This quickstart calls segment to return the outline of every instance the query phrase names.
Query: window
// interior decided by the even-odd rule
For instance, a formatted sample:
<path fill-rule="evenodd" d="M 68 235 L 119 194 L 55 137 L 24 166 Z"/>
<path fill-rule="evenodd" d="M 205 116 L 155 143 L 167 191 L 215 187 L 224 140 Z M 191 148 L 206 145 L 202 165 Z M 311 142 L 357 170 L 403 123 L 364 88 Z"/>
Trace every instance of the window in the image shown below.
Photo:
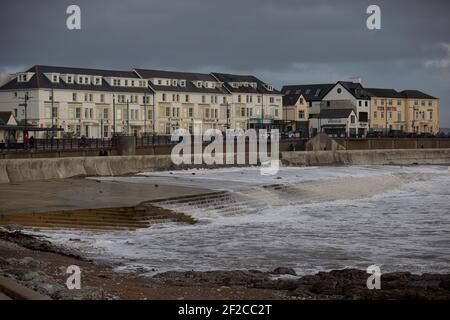
<path fill-rule="evenodd" d="M 318 97 L 321 91 L 321 89 L 317 89 L 315 95 L 317 97 Z"/>
<path fill-rule="evenodd" d="M 100 94 L 100 102 L 103 102 L 101 103 L 105 102 L 105 98 L 104 94 Z"/>
<path fill-rule="evenodd" d="M 79 107 L 75 109 L 75 117 L 76 119 L 80 119 L 81 117 L 81 107 L 80 109 Z"/>
<path fill-rule="evenodd" d="M 205 118 L 209 118 L 209 109 L 205 109 Z"/>
<path fill-rule="evenodd" d="M 377 119 L 377 111 L 374 111 L 374 119 Z"/>
<path fill-rule="evenodd" d="M 224 97 L 223 97 L 222 101 L 223 99 L 223 104 L 227 104 L 227 99 L 228 98 Z"/>
<path fill-rule="evenodd" d="M 92 102 L 93 100 L 93 94 L 89 94 L 89 101 Z"/>
<path fill-rule="evenodd" d="M 72 101 L 77 101 L 77 93 L 73 93 L 72 96 Z"/>
<path fill-rule="evenodd" d="M 328 101 L 326 103 L 327 107 L 330 107 L 331 103 L 332 102 Z"/>
<path fill-rule="evenodd" d="M 73 81 L 73 80 L 72 76 L 67 76 L 67 83 L 72 83 Z"/>
<path fill-rule="evenodd" d="M 152 110 L 147 110 L 147 119 L 150 120 L 154 117 L 153 116 Z"/>
<path fill-rule="evenodd" d="M 358 101 L 358 106 L 361 107 L 362 105 L 362 101 Z"/>
<path fill-rule="evenodd" d="M 428 101 L 428 106 L 432 107 L 430 106 L 432 106 L 432 101 Z"/>
<path fill-rule="evenodd" d="M 431 120 L 433 119 L 433 111 L 432 110 L 428 110 L 428 119 Z"/>
<path fill-rule="evenodd" d="M 365 101 L 365 107 L 368 107 L 368 101 Z"/>
<path fill-rule="evenodd" d="M 165 111 L 166 117 L 170 117 L 170 107 L 166 107 L 166 111 L 165 109 L 166 113 Z"/>
<path fill-rule="evenodd" d="M 397 100 L 397 105 L 400 106 L 401 106 L 401 100 Z"/>
<path fill-rule="evenodd" d="M 342 93 L 342 89 L 340 88 L 338 88 L 337 91 L 338 94 L 341 94 Z M 308 91 L 309 91 L 309 90 L 308 89 Z M 307 93 L 308 95 L 308 92 Z"/>
<path fill-rule="evenodd" d="M 304 104 L 304 99 L 302 98 L 300 98 L 300 104 Z"/>
<path fill-rule="evenodd" d="M 401 112 L 398 112 L 397 115 L 397 121 L 400 122 L 402 121 Z"/>
<path fill-rule="evenodd" d="M 350 118 L 350 121 L 353 125 L 355 122 L 355 117 L 353 114 Z"/>
<path fill-rule="evenodd" d="M 388 100 L 388 105 L 392 106 L 393 104 L 393 100 L 391 99 Z"/>
<path fill-rule="evenodd" d="M 384 119 L 384 111 L 381 111 L 381 119 Z"/>
<path fill-rule="evenodd" d="M 421 102 L 422 107 L 423 106 L 425 106 L 425 101 L 423 99 Z"/>
<path fill-rule="evenodd" d="M 279 113 L 278 114 L 278 109 L 275 109 L 275 117 L 278 117 Z"/>
<path fill-rule="evenodd" d="M 303 110 L 299 110 L 298 115 L 298 116 L 300 119 L 304 119 L 305 117 L 305 111 Z"/>
<path fill-rule="evenodd" d="M 261 102 L 261 96 L 258 96 L 257 99 L 258 104 L 262 103 Z"/>
<path fill-rule="evenodd" d="M 58 82 L 58 76 L 57 75 L 53 75 L 53 82 Z"/>
<path fill-rule="evenodd" d="M 86 92 L 84 96 L 84 101 L 87 102 L 88 100 L 88 95 Z"/>
<path fill-rule="evenodd" d="M 206 99 L 206 97 L 204 96 L 201 97 L 202 103 L 205 103 Z"/>
<path fill-rule="evenodd" d="M 246 113 L 246 112 L 245 108 L 241 108 L 241 117 L 245 117 Z"/>
<path fill-rule="evenodd" d="M 89 110 L 89 115 L 91 119 L 94 118 L 94 111 L 91 107 Z"/>
<path fill-rule="evenodd" d="M 241 95 L 238 95 L 238 103 L 241 103 Z"/>
<path fill-rule="evenodd" d="M 274 97 L 270 97 L 270 100 L 269 98 L 270 103 L 274 103 Z"/>
<path fill-rule="evenodd" d="M 54 118 L 58 118 L 58 109 L 57 107 L 53 107 L 52 110 L 52 117 Z"/>
<path fill-rule="evenodd" d="M 109 110 L 107 109 L 103 109 L 103 119 L 108 119 L 109 117 Z"/>
<path fill-rule="evenodd" d="M 162 95 L 162 101 L 166 101 L 166 95 L 164 92 Z"/>
<path fill-rule="evenodd" d="M 188 111 L 188 115 L 191 119 L 193 116 L 193 108 L 189 108 Z"/>
<path fill-rule="evenodd" d="M 189 100 L 189 95 L 185 95 L 185 102 L 189 102 L 190 98 Z"/>
<path fill-rule="evenodd" d="M 103 136 L 104 138 L 108 138 L 108 135 L 109 129 L 107 125 L 103 126 Z"/>

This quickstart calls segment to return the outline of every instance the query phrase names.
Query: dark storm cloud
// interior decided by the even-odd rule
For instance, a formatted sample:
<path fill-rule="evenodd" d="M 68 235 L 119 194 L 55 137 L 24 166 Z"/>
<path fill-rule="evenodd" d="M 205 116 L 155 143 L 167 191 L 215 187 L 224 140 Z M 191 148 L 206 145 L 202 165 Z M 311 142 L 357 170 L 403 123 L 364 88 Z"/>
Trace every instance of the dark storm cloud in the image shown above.
<path fill-rule="evenodd" d="M 252 72 L 279 86 L 285 83 L 312 82 L 327 82 L 354 75 L 361 75 L 366 85 L 389 86 L 399 89 L 417 88 L 442 98 L 442 122 L 449 127 L 450 41 L 449 1 L 372 1 L 330 0 L 326 1 L 262 0 L 198 0 L 64 1 L 38 1 L 2 0 L 0 14 L 0 70 L 8 72 L 38 64 L 49 64 L 112 68 L 149 67 L 188 70 Z M 82 31 L 68 31 L 65 26 L 66 16 L 65 11 L 69 4 L 78 4 L 82 11 Z M 371 4 L 378 4 L 382 11 L 382 31 L 369 31 L 366 27 L 366 7 Z"/>

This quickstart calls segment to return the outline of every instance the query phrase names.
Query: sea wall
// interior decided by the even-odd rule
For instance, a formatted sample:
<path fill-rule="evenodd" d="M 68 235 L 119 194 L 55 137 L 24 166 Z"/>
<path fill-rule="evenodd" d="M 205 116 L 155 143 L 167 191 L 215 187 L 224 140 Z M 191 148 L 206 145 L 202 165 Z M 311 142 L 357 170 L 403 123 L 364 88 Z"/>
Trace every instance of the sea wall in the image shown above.
<path fill-rule="evenodd" d="M 185 168 L 188 166 L 177 166 L 173 164 L 169 155 L 138 155 L 132 156 L 84 157 L 28 159 L 6 159 L 0 160 L 0 183 L 14 183 L 27 181 L 59 179 L 81 176 L 114 176 L 132 174 L 144 170 L 154 171 Z M 450 165 L 450 149 L 405 149 L 403 150 L 349 150 L 281 152 L 281 158 L 283 165 L 292 166 L 331 165 L 400 165 L 429 164 Z"/>
<path fill-rule="evenodd" d="M 288 152 L 282 152 L 281 157 L 283 165 L 292 166 L 341 165 L 431 165 L 450 165 L 450 149 L 403 149 L 399 150 L 347 150 L 325 151 Z"/>

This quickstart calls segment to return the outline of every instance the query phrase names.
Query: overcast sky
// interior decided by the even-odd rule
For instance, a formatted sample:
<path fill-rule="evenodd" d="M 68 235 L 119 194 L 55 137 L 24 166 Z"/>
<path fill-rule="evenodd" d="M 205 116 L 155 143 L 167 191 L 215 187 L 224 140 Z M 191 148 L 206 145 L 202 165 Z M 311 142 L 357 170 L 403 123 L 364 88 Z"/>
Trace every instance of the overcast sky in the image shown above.
<path fill-rule="evenodd" d="M 441 127 L 450 127 L 450 0 L 415 1 L 411 0 L 384 1 L 376 0 L 185 0 L 70 0 L 0 0 L 0 72 L 4 74 L 23 70 L 37 64 L 42 64 L 115 69 L 128 69 L 134 67 L 190 71 L 218 71 L 254 74 L 279 88 L 284 84 L 323 83 L 345 80 L 352 76 L 360 76 L 365 87 L 391 87 L 398 90 L 417 89 L 441 98 Z M 82 30 L 70 32 L 66 27 L 66 9 L 72 3 L 81 7 Z M 366 8 L 374 3 L 381 7 L 382 30 L 373 31 L 366 29 Z"/>

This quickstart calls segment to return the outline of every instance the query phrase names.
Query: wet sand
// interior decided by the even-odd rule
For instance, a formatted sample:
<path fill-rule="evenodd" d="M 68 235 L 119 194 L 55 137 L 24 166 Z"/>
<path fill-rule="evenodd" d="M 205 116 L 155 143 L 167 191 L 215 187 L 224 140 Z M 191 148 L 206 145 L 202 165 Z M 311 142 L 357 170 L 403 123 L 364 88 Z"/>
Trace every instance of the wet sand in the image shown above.
<path fill-rule="evenodd" d="M 176 186 L 162 183 L 159 180 L 157 184 L 138 184 L 122 182 L 106 181 L 97 181 L 81 178 L 75 178 L 71 179 L 27 182 L 22 183 L 0 184 L 0 213 L 49 211 L 77 209 L 122 207 L 127 206 L 133 206 L 145 201 L 168 198 L 169 197 L 192 195 L 210 192 L 210 190 L 198 187 Z"/>

